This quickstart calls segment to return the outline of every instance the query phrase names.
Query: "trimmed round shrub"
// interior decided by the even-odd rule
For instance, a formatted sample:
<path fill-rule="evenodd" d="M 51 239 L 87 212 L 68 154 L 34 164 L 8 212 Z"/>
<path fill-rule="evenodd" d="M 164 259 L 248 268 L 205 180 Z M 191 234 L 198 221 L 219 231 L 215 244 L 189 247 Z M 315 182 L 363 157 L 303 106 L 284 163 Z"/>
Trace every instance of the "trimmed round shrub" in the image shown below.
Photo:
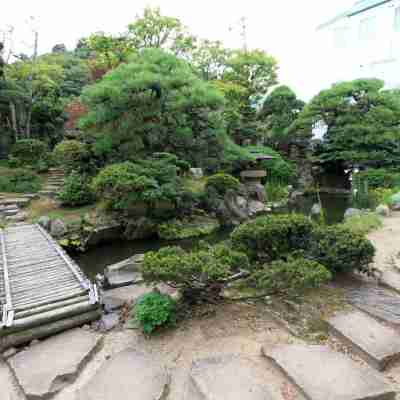
<path fill-rule="evenodd" d="M 13 170 L 9 170 L 6 175 L 0 177 L 0 192 L 30 193 L 34 193 L 40 190 L 41 185 L 39 177 L 33 172 L 29 170 L 23 169 L 15 169 Z"/>
<path fill-rule="evenodd" d="M 95 199 L 95 196 L 89 184 L 88 179 L 84 176 L 78 173 L 73 171 L 70 175 L 66 177 L 62 189 L 58 195 L 58 199 L 65 205 L 74 207 L 77 206 L 81 206 L 93 203 Z"/>
<path fill-rule="evenodd" d="M 89 152 L 86 145 L 76 140 L 64 140 L 55 147 L 53 152 L 54 160 L 61 165 L 65 167 L 68 171 L 85 169 L 89 156 Z"/>
<path fill-rule="evenodd" d="M 290 258 L 286 261 L 282 260 L 276 260 L 253 273 L 246 282 L 251 286 L 271 294 L 288 293 L 297 293 L 305 289 L 318 288 L 324 283 L 332 279 L 332 274 L 322 265 L 317 262 L 300 257 L 298 258 Z"/>
<path fill-rule="evenodd" d="M 292 252 L 306 249 L 309 244 L 314 224 L 308 218 L 302 215 L 292 214 L 286 215 L 273 215 L 260 217 L 243 224 L 234 230 L 231 235 L 231 239 L 233 244 L 236 249 L 245 253 L 253 260 L 260 260 L 268 262 L 281 258 Z"/>
<path fill-rule="evenodd" d="M 219 195 L 223 196 L 229 191 L 238 191 L 240 186 L 240 181 L 236 178 L 231 175 L 223 173 L 219 173 L 214 175 L 213 175 L 208 178 L 206 184 L 206 190 L 209 191 L 210 189 L 216 191 Z"/>
<path fill-rule="evenodd" d="M 370 274 L 371 271 L 370 266 L 372 264 L 375 253 L 375 249 L 371 242 L 361 234 L 352 231 L 347 227 L 340 225 L 333 225 L 335 226 L 321 227 L 316 228 L 313 233 L 313 238 L 307 251 L 310 257 L 322 264 L 334 274 L 342 272 L 350 272 L 356 270 L 360 272 Z"/>
<path fill-rule="evenodd" d="M 176 321 L 176 303 L 170 296 L 154 291 L 155 292 L 148 293 L 140 297 L 136 302 L 131 313 L 131 318 L 138 322 L 142 328 L 144 333 L 148 335 L 152 334 L 157 329 L 163 326 L 174 324 Z"/>
<path fill-rule="evenodd" d="M 19 161 L 20 165 L 30 165 L 35 164 L 39 161 L 45 159 L 49 150 L 47 144 L 39 140 L 35 139 L 23 139 L 17 141 L 14 145 L 11 150 L 11 156 Z"/>

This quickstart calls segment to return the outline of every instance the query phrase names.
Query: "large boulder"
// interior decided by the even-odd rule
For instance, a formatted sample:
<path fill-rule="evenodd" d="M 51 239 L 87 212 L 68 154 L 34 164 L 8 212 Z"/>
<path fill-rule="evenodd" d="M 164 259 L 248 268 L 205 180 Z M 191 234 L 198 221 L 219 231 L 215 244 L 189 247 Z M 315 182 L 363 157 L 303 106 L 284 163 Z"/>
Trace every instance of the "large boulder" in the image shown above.
<path fill-rule="evenodd" d="M 131 349 L 122 352 L 114 356 L 103 364 L 103 365 L 89 382 L 81 389 L 77 392 L 77 400 L 130 400 L 134 399 L 147 400 L 158 400 L 165 399 L 169 390 L 170 377 L 166 369 L 163 365 L 156 361 L 154 357 Z"/>
<path fill-rule="evenodd" d="M 153 236 L 157 235 L 158 223 L 149 218 L 143 216 L 138 218 L 135 220 L 129 222 L 125 229 L 124 236 L 129 240 L 147 239 Z"/>
<path fill-rule="evenodd" d="M 62 237 L 68 233 L 68 229 L 66 225 L 63 221 L 59 219 L 56 219 L 51 222 L 50 230 L 50 234 L 54 237 L 56 238 L 60 238 Z"/>
<path fill-rule="evenodd" d="M 203 178 L 204 174 L 202 168 L 190 168 L 189 173 L 190 171 L 190 176 L 195 179 L 199 179 Z"/>
<path fill-rule="evenodd" d="M 48 216 L 41 216 L 38 220 L 38 224 L 41 225 L 44 229 L 48 230 L 50 229 L 51 221 L 50 217 Z"/>
<path fill-rule="evenodd" d="M 143 261 L 144 254 L 137 254 L 125 260 L 115 264 L 106 267 L 104 273 L 105 281 L 104 285 L 109 288 L 125 286 L 131 284 L 137 283 L 142 281 L 142 277 L 139 271 L 141 265 Z"/>
<path fill-rule="evenodd" d="M 362 214 L 362 210 L 354 208 L 349 208 L 345 211 L 344 218 L 346 219 L 357 216 L 361 216 Z"/>
<path fill-rule="evenodd" d="M 317 217 L 321 215 L 322 213 L 322 208 L 320 204 L 318 203 L 314 203 L 309 214 L 313 217 Z"/>
<path fill-rule="evenodd" d="M 377 214 L 384 217 L 389 217 L 390 215 L 390 208 L 386 205 L 381 204 L 381 205 L 378 206 L 375 211 L 376 213 Z"/>

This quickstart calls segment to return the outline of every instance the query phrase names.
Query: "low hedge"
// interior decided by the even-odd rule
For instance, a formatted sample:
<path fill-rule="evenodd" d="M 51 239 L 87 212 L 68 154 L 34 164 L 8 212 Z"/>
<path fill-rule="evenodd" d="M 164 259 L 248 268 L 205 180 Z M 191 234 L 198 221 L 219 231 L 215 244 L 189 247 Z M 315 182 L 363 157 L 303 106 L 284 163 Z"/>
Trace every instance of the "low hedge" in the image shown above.
<path fill-rule="evenodd" d="M 38 175 L 33 172 L 29 170 L 19 168 L 17 169 L 12 169 L 8 170 L 4 175 L 0 176 L 0 192 L 21 193 L 34 193 L 40 190 L 41 185 Z"/>

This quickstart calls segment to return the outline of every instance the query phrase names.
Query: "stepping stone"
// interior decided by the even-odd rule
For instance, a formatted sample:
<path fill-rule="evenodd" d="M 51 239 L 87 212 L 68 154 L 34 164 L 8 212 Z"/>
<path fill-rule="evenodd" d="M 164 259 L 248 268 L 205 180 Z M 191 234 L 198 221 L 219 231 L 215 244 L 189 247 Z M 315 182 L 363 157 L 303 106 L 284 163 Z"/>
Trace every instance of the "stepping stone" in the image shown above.
<path fill-rule="evenodd" d="M 35 345 L 9 359 L 9 363 L 28 399 L 35 400 L 48 397 L 58 392 L 75 380 L 79 372 L 88 361 L 97 348 L 101 341 L 101 336 L 81 329 L 76 329 L 54 336 Z"/>
<path fill-rule="evenodd" d="M 32 199 L 28 198 L 20 197 L 22 198 L 7 198 L 0 201 L 0 205 L 15 205 L 23 207 L 28 205 Z"/>
<path fill-rule="evenodd" d="M 15 380 L 9 367 L 5 362 L 0 360 L 0 400 L 23 400 L 24 397 Z"/>
<path fill-rule="evenodd" d="M 81 389 L 77 392 L 77 400 L 131 400 L 135 399 L 146 400 L 161 400 L 166 398 L 168 391 L 170 381 L 170 377 L 163 365 L 158 362 L 151 356 L 132 350 L 125 350 L 106 361 L 92 379 Z"/>
<path fill-rule="evenodd" d="M 378 282 L 382 285 L 397 291 L 400 292 L 400 273 L 392 270 L 384 270 Z"/>
<path fill-rule="evenodd" d="M 332 318 L 327 321 L 330 331 L 337 337 L 357 351 L 360 356 L 373 367 L 379 370 L 383 370 L 389 362 L 399 356 L 400 352 L 400 335 L 393 330 L 379 323 L 371 317 L 359 311 L 338 315 Z"/>
<path fill-rule="evenodd" d="M 343 354 L 335 352 L 325 346 L 289 345 L 278 345 L 271 348 L 262 347 L 264 355 L 283 371 L 289 379 L 295 383 L 303 392 L 308 400 L 395 400 L 396 393 L 384 380 L 378 372 L 369 367 L 360 365 Z"/>
<path fill-rule="evenodd" d="M 184 400 L 212 400 L 216 399 L 237 400 L 273 400 L 277 398 L 270 389 L 263 375 L 263 364 L 257 363 L 250 357 L 230 355 L 215 357 L 194 361 L 192 365 Z"/>
<path fill-rule="evenodd" d="M 378 319 L 395 327 L 400 327 L 400 297 L 395 295 L 389 294 L 383 289 L 375 286 L 363 285 L 360 288 L 349 290 L 346 295 L 347 300 L 354 306 Z"/>

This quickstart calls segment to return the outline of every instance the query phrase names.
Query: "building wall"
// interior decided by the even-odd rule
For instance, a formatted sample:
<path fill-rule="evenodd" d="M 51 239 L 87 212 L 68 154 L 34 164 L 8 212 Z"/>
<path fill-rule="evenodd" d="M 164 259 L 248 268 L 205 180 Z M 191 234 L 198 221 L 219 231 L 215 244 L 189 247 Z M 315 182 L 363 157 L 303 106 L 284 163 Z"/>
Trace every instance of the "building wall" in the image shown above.
<path fill-rule="evenodd" d="M 344 18 L 327 27 L 320 30 L 322 49 L 320 55 L 323 59 L 324 68 L 327 78 L 327 85 L 337 81 L 376 77 L 382 79 L 386 82 L 387 88 L 400 87 L 400 0 L 393 1 L 363 12 L 354 16 Z"/>

